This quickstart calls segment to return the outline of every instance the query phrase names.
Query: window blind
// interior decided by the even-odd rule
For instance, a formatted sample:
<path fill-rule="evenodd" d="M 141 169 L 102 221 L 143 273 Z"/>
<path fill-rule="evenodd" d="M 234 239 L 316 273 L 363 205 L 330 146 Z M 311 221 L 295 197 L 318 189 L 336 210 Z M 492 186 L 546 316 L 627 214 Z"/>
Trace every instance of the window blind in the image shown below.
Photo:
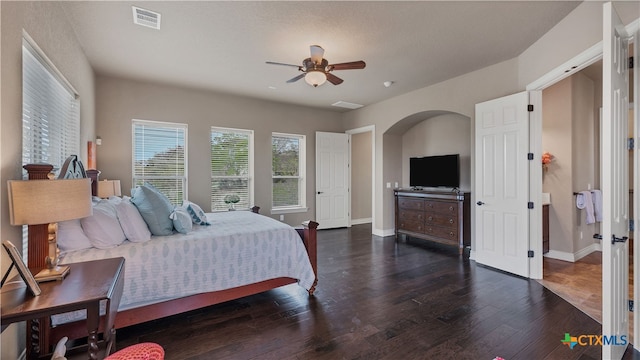
<path fill-rule="evenodd" d="M 304 159 L 301 155 L 304 149 L 304 136 L 300 135 L 274 134 L 272 136 L 272 208 L 300 207 L 305 206 L 303 192 L 305 187 L 303 175 Z"/>
<path fill-rule="evenodd" d="M 66 80 L 60 79 L 57 73 L 45 59 L 44 55 L 39 54 L 25 39 L 22 50 L 23 58 L 23 95 L 22 118 L 22 141 L 23 145 L 22 158 L 22 165 L 32 163 L 45 163 L 52 164 L 57 171 L 69 155 L 78 154 L 80 150 L 79 103 L 78 96 L 66 86 Z"/>
<path fill-rule="evenodd" d="M 187 124 L 181 124 L 140 120 L 133 120 L 132 124 L 133 144 L 133 186 L 149 183 L 168 197 L 171 202 L 176 205 L 181 205 L 186 196 L 187 172 L 186 162 Z"/>
<path fill-rule="evenodd" d="M 253 156 L 253 131 L 248 130 L 211 127 L 211 211 L 225 211 L 231 206 L 226 202 L 235 194 L 238 198 L 238 202 L 234 204 L 234 208 L 248 208 L 252 205 L 253 185 L 253 166 L 252 162 Z"/>
<path fill-rule="evenodd" d="M 79 155 L 80 147 L 80 103 L 78 95 L 55 67 L 33 42 L 33 45 L 27 38 L 23 38 L 22 51 L 22 164 L 45 163 L 53 165 L 55 173 L 59 171 L 66 158 L 70 155 L 75 154 Z M 28 227 L 23 225 L 22 238 L 22 252 L 25 262 L 28 258 Z M 28 175 L 25 170 L 22 175 L 25 179 Z"/>

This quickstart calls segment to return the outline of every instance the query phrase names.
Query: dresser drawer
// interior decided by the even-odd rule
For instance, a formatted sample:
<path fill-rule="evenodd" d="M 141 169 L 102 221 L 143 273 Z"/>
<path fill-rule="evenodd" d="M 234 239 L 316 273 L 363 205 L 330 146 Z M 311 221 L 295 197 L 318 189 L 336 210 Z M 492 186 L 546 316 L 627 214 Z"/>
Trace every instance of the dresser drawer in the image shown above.
<path fill-rule="evenodd" d="M 399 220 L 399 230 L 412 231 L 410 232 L 424 233 L 424 222 L 419 221 L 403 220 Z"/>
<path fill-rule="evenodd" d="M 432 212 L 428 212 L 424 214 L 425 225 L 434 225 L 443 227 L 456 229 L 458 226 L 458 219 L 457 214 L 447 214 Z"/>
<path fill-rule="evenodd" d="M 398 200 L 398 205 L 399 209 L 418 210 L 424 210 L 424 200 L 422 199 L 399 197 Z"/>
<path fill-rule="evenodd" d="M 442 213 L 453 214 L 457 214 L 458 210 L 458 204 L 454 202 L 448 202 L 432 201 L 426 200 L 424 206 L 427 211 L 432 211 Z"/>
<path fill-rule="evenodd" d="M 457 229 L 426 225 L 424 229 L 425 234 L 440 238 L 454 241 L 458 241 L 458 233 Z"/>
<path fill-rule="evenodd" d="M 420 211 L 401 209 L 399 211 L 399 219 L 401 220 L 419 222 L 423 223 L 425 219 L 425 215 L 424 212 Z"/>

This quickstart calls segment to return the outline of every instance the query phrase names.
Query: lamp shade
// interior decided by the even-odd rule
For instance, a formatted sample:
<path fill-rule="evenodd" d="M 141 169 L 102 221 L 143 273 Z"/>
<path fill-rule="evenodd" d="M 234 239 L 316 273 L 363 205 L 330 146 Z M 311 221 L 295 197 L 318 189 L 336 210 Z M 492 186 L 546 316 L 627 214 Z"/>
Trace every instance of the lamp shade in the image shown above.
<path fill-rule="evenodd" d="M 112 196 L 121 196 L 121 187 L 120 180 L 104 180 L 98 182 L 98 189 L 97 193 L 98 197 L 103 198 L 108 198 Z"/>
<path fill-rule="evenodd" d="M 310 70 L 306 73 L 305 78 L 305 80 L 308 84 L 313 86 L 314 87 L 320 86 L 326 82 L 327 78 L 325 73 L 319 70 Z"/>
<path fill-rule="evenodd" d="M 11 225 L 28 225 L 45 224 L 81 218 L 92 215 L 91 191 L 91 180 L 87 178 L 81 179 L 47 180 L 8 180 L 8 196 L 10 220 Z"/>

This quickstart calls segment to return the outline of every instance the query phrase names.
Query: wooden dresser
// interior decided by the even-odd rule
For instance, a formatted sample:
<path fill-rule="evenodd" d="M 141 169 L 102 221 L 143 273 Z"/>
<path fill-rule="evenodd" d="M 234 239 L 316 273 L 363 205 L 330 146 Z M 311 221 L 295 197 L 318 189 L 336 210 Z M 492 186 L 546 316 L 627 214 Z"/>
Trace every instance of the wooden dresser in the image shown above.
<path fill-rule="evenodd" d="M 470 245 L 470 192 L 435 191 L 402 189 L 394 189 L 395 199 L 395 225 L 396 239 L 400 233 L 412 237 L 434 241 L 458 247 L 460 254 L 464 252 L 464 247 Z"/>

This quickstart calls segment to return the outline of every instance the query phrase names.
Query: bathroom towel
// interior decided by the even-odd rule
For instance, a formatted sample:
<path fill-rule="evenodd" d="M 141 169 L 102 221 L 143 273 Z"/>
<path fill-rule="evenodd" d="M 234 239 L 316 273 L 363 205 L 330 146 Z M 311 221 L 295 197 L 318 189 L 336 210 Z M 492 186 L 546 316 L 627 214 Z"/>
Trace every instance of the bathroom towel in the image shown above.
<path fill-rule="evenodd" d="M 586 213 L 586 224 L 591 224 L 595 223 L 594 209 L 592 197 L 590 191 L 580 191 L 576 196 L 576 205 L 578 209 L 584 209 Z"/>
<path fill-rule="evenodd" d="M 598 222 L 602 222 L 602 194 L 601 190 L 592 190 L 592 195 L 594 207 L 595 220 Z"/>

